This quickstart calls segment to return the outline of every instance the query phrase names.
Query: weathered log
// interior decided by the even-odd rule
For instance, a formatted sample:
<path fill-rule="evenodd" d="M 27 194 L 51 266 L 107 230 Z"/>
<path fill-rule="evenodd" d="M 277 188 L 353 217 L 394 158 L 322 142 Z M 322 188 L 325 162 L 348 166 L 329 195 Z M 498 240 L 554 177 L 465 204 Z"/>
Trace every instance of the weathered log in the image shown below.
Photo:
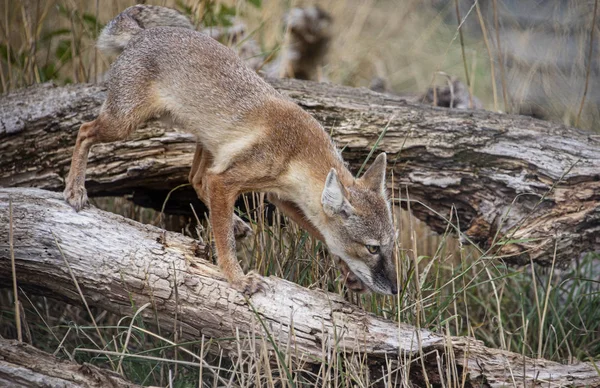
<path fill-rule="evenodd" d="M 30 345 L 11 340 L 0 339 L 0 386 L 5 387 L 62 387 L 67 388 L 90 387 L 134 388 L 139 386 L 125 380 L 118 374 L 89 364 L 82 365 L 66 360 L 60 360 L 49 354 L 37 349 Z"/>
<path fill-rule="evenodd" d="M 404 207 L 409 192 L 412 212 L 435 230 L 444 230 L 450 217 L 464 231 L 465 236 L 487 248 L 495 245 L 514 262 L 550 263 L 555 256 L 558 265 L 565 263 L 585 252 L 600 250 L 600 137 L 587 132 L 525 117 L 505 115 L 482 111 L 460 111 L 411 104 L 400 98 L 359 89 L 293 80 L 269 80 L 275 87 L 315 116 L 343 149 L 344 156 L 354 171 L 358 170 L 380 137 L 379 149 L 386 151 L 394 177 L 388 181 L 396 196 L 402 195 Z M 0 98 L 0 186 L 31 186 L 53 190 L 62 190 L 78 126 L 84 121 L 93 120 L 106 93 L 101 86 L 77 85 L 58 87 L 45 85 L 19 91 Z M 90 195 L 134 193 L 134 198 L 150 199 L 161 205 L 169 189 L 186 182 L 195 142 L 191 135 L 154 120 L 138 131 L 127 141 L 94 146 L 91 155 L 86 185 Z M 189 209 L 189 200 L 195 198 L 192 189 L 177 191 L 168 203 L 183 203 L 182 208 Z M 497 244 L 503 235 L 511 244 Z"/>
<path fill-rule="evenodd" d="M 0 192 L 0 287 L 11 284 L 10 256 L 8 240 L 9 200 L 13 205 L 14 252 L 18 285 L 25 290 L 80 303 L 80 297 L 72 278 L 76 279 L 88 304 L 122 315 L 133 315 L 132 307 L 151 303 L 154 307 L 143 310 L 139 315 L 151 323 L 158 322 L 164 332 L 173 328 L 176 320 L 181 339 L 219 338 L 218 345 L 226 352 L 238 353 L 238 336 L 266 335 L 258 319 L 265 322 L 274 340 L 288 350 L 293 365 L 300 365 L 304 368 L 320 363 L 333 348 L 344 357 L 360 356 L 375 374 L 392 367 L 418 387 L 425 375 L 433 386 L 440 384 L 447 378 L 465 379 L 467 388 L 484 382 L 490 386 L 519 385 L 534 386 L 599 386 L 600 377 L 592 363 L 565 365 L 545 360 L 535 360 L 513 353 L 487 348 L 479 341 L 465 337 L 448 337 L 374 316 L 344 301 L 340 296 L 322 291 L 306 289 L 285 280 L 272 277 L 266 278 L 267 290 L 254 295 L 249 303 L 226 282 L 215 265 L 195 256 L 202 246 L 192 239 L 133 221 L 91 207 L 77 214 L 62 199 L 60 194 L 32 188 L 2 188 Z M 453 376 L 445 376 L 446 370 L 457 370 Z M 446 366 L 448 362 L 455 363 L 457 368 Z"/>

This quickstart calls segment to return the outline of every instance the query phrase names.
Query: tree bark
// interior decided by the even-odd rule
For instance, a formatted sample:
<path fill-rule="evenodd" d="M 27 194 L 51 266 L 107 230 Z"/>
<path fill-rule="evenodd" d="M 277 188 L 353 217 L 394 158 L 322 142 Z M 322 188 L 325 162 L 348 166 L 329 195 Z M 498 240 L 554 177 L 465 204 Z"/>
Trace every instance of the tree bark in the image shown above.
<path fill-rule="evenodd" d="M 58 359 L 49 354 L 35 348 L 29 345 L 12 340 L 6 340 L 0 339 L 0 386 L 7 387 L 62 387 L 66 388 L 89 387 L 134 388 L 139 386 L 125 380 L 116 373 L 88 364 L 81 365 L 74 362 Z"/>
<path fill-rule="evenodd" d="M 379 138 L 378 149 L 387 152 L 392 176 L 388 181 L 396 199 L 406 208 L 410 198 L 412 212 L 436 231 L 446 230 L 449 219 L 471 240 L 517 264 L 530 262 L 565 264 L 585 252 L 600 251 L 600 137 L 587 132 L 525 117 L 499 114 L 483 111 L 462 111 L 410 104 L 401 98 L 359 89 L 294 80 L 268 80 L 272 85 L 316 117 L 339 145 L 352 170 L 357 171 Z M 62 191 L 78 127 L 82 122 L 94 119 L 104 98 L 105 90 L 102 86 L 74 85 L 63 87 L 41 86 L 22 90 L 0 98 L 0 186 L 29 186 Z M 109 195 L 131 194 L 136 202 L 160 207 L 168 191 L 186 182 L 195 144 L 192 136 L 158 121 L 151 121 L 126 141 L 95 146 L 91 153 L 86 185 L 90 195 Z M 165 210 L 187 209 L 196 196 L 189 187 L 175 192 Z"/>
<path fill-rule="evenodd" d="M 14 229 L 14 252 L 18 284 L 22 289 L 77 303 L 82 303 L 73 279 L 77 282 L 88 304 L 122 315 L 133 315 L 132 306 L 153 305 L 139 314 L 150 323 L 158 323 L 164 333 L 176 325 L 180 331 L 180 339 L 219 338 L 218 344 L 227 354 L 239 352 L 237 335 L 262 336 L 264 342 L 268 334 L 288 352 L 294 366 L 305 368 L 319 363 L 331 349 L 337 349 L 343 357 L 364 356 L 374 375 L 392 366 L 417 386 L 424 386 L 425 375 L 431 385 L 442 384 L 445 378 L 466 379 L 466 386 L 538 385 L 599 386 L 600 377 L 592 363 L 565 365 L 545 360 L 535 360 L 513 353 L 487 348 L 479 341 L 465 337 L 448 337 L 374 316 L 344 301 L 340 296 L 318 290 L 308 290 L 288 281 L 272 277 L 266 278 L 267 290 L 254 295 L 249 302 L 229 286 L 215 265 L 197 256 L 205 247 L 192 239 L 93 208 L 76 213 L 62 199 L 60 194 L 32 188 L 2 188 L 0 192 L 0 286 L 12 285 L 8 230 L 11 221 Z M 257 351 L 260 345 L 244 348 L 243 352 Z M 13 208 L 13 219 L 9 219 L 9 200 Z M 453 376 L 445 376 L 445 370 L 457 370 Z M 268 326 L 269 334 L 262 329 L 260 319 Z M 449 362 L 457 368 L 447 368 Z"/>

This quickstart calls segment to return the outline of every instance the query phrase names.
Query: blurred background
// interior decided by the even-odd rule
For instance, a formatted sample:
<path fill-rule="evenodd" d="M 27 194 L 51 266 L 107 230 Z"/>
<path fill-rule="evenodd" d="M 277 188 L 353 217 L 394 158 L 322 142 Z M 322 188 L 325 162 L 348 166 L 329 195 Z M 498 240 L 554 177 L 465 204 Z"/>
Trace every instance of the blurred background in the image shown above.
<path fill-rule="evenodd" d="M 594 20 L 594 0 L 479 0 L 327 0 L 315 1 L 271 0 L 169 0 L 140 2 L 122 0 L 0 0 L 1 92 L 40 82 L 53 81 L 59 84 L 74 82 L 92 82 L 100 80 L 109 63 L 94 47 L 95 39 L 107 21 L 127 7 L 139 2 L 172 7 L 189 16 L 198 28 L 227 28 L 244 23 L 244 38 L 223 42 L 232 45 L 243 45 L 250 40 L 256 47 L 249 54 L 260 69 L 265 70 L 285 51 L 287 23 L 291 10 L 316 5 L 331 18 L 327 30 L 329 45 L 317 79 L 352 86 L 372 87 L 379 91 L 418 96 L 434 85 L 447 85 L 449 76 L 457 78 L 480 100 L 485 109 L 523 114 L 592 130 L 600 114 L 599 39 L 591 41 L 599 25 Z"/>

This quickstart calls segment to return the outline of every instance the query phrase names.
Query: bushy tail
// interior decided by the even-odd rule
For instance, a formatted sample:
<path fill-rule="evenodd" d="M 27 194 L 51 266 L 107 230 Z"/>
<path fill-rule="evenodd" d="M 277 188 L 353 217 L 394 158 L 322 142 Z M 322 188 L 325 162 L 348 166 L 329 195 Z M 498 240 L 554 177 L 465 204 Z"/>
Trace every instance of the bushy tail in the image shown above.
<path fill-rule="evenodd" d="M 125 49 L 132 37 L 144 29 L 155 27 L 174 27 L 192 29 L 194 28 L 188 18 L 174 9 L 159 6 L 145 5 L 136 5 L 126 9 L 109 22 L 102 31 L 97 42 L 97 46 L 105 55 L 118 55 Z"/>

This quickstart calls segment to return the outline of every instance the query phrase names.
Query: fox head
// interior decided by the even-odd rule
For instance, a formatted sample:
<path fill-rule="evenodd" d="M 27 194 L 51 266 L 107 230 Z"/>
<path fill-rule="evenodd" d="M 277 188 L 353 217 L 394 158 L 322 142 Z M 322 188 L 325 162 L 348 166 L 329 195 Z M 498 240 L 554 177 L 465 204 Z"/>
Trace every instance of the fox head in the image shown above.
<path fill-rule="evenodd" d="M 341 258 L 361 281 L 373 291 L 384 294 L 397 294 L 397 280 L 394 249 L 395 234 L 390 206 L 386 193 L 385 183 L 386 157 L 385 153 L 381 153 L 361 178 L 355 179 L 352 186 L 345 187 L 339 179 L 335 169 L 331 169 L 327 177 L 321 198 L 322 208 L 328 219 L 328 229 L 324 236 L 329 249 L 335 255 Z"/>

